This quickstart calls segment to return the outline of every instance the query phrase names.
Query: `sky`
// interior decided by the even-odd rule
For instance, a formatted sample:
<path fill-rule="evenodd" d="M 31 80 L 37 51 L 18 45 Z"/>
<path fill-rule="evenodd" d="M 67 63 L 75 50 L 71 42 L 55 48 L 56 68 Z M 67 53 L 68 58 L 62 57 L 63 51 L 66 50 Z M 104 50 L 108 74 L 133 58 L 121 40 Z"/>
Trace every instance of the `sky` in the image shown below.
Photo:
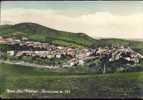
<path fill-rule="evenodd" d="M 2 1 L 1 8 L 1 22 L 0 24 L 15 24 L 25 22 L 31 22 L 36 23 L 52 28 L 65 31 L 74 32 L 82 32 L 94 38 L 116 38 L 137 39 L 143 39 L 143 1 Z"/>

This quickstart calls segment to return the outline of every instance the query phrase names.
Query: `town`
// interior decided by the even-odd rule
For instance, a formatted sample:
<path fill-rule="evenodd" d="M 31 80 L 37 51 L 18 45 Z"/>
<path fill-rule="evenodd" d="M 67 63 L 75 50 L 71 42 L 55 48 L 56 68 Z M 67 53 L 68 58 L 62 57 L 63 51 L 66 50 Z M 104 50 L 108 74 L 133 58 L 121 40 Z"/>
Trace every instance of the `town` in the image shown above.
<path fill-rule="evenodd" d="M 139 53 L 136 52 L 129 47 L 120 46 L 106 47 L 91 48 L 75 48 L 71 47 L 59 46 L 53 44 L 47 43 L 45 43 L 34 41 L 27 40 L 29 39 L 25 37 L 21 40 L 17 39 L 0 37 L 0 44 L 5 44 L 9 45 L 12 49 L 7 51 L 6 52 L 7 55 L 11 57 L 23 57 L 23 56 L 35 58 L 46 59 L 57 59 L 61 60 L 66 59 L 59 67 L 58 63 L 57 65 L 51 65 L 54 66 L 58 66 L 56 67 L 51 67 L 50 65 L 49 69 L 50 68 L 69 67 L 81 65 L 82 66 L 87 63 L 85 62 L 89 60 L 99 59 L 103 59 L 108 61 L 109 62 L 110 62 L 121 59 L 121 58 L 129 62 L 131 62 L 134 64 L 139 63 L 139 59 L 143 59 L 143 56 Z M 1 51 L 1 60 L 3 57 L 3 51 Z M 25 64 L 27 63 L 25 62 L 24 62 Z M 48 67 L 48 64 L 47 65 Z"/>

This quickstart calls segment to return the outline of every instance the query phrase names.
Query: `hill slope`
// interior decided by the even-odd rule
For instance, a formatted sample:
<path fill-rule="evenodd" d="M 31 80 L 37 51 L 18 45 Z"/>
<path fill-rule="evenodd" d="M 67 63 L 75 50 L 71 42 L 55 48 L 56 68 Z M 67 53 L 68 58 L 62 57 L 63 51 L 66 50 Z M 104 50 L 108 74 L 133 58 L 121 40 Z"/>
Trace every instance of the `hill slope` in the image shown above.
<path fill-rule="evenodd" d="M 143 53 L 143 42 L 141 41 L 128 40 L 120 39 L 111 38 L 107 39 L 101 39 L 96 41 L 96 43 L 91 46 L 92 48 L 102 46 L 100 47 L 113 46 L 111 45 L 118 46 L 124 46 L 128 47 L 128 46 L 137 52 L 141 53 L 142 55 Z"/>
<path fill-rule="evenodd" d="M 35 41 L 48 42 L 59 45 L 69 46 L 74 47 L 89 47 L 96 48 L 94 47 L 104 46 L 102 47 L 114 45 L 116 46 L 119 45 L 129 46 L 136 51 L 143 54 L 143 42 L 139 41 L 126 40 L 120 39 L 103 39 L 97 40 L 92 38 L 88 36 L 83 33 L 76 33 L 61 31 L 46 27 L 38 24 L 32 23 L 18 23 L 20 24 L 12 25 L 0 25 L 0 34 L 1 36 L 14 37 L 20 38 L 24 36 L 24 37 L 28 37 L 30 39 Z"/>
<path fill-rule="evenodd" d="M 11 25 L 4 25 L 0 26 L 0 35 L 9 36 L 14 36 L 12 35 L 19 36 L 25 36 L 29 38 L 29 39 L 41 41 L 46 42 L 51 42 L 57 44 L 69 45 L 78 46 L 91 46 L 94 42 L 95 40 L 88 36 L 82 33 L 74 33 L 62 31 L 60 31 L 46 27 L 38 24 L 32 23 L 19 23 L 21 24 Z"/>

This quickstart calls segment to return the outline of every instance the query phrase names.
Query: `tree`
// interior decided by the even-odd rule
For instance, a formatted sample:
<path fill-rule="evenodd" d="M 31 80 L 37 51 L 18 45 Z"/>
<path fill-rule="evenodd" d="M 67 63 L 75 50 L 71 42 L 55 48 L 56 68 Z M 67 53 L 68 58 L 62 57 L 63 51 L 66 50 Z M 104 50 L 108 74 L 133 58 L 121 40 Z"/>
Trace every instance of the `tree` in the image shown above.
<path fill-rule="evenodd" d="M 108 53 L 101 55 L 101 59 L 100 57 L 102 69 L 102 73 L 105 74 L 107 69 L 106 67 L 109 62 L 109 60 L 112 56 L 112 54 L 111 53 Z"/>

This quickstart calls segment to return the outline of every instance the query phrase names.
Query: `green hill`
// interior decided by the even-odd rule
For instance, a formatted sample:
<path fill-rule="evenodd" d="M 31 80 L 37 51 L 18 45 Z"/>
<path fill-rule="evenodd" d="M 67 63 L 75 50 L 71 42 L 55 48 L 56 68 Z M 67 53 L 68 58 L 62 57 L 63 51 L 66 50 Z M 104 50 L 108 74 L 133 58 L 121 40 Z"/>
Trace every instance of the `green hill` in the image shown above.
<path fill-rule="evenodd" d="M 38 24 L 32 23 L 19 23 L 21 24 L 11 25 L 1 25 L 0 28 L 0 35 L 7 36 L 11 37 L 14 36 L 19 38 L 23 36 L 27 37 L 32 40 L 46 42 L 51 42 L 55 44 L 65 45 L 72 46 L 84 47 L 91 46 L 95 41 L 94 39 L 82 33 L 76 33 L 74 34 L 70 32 L 60 31 L 43 26 Z"/>
<path fill-rule="evenodd" d="M 3 36 L 18 38 L 26 37 L 30 39 L 31 40 L 44 42 L 48 42 L 59 45 L 75 47 L 91 47 L 93 48 L 101 46 L 105 47 L 106 46 L 112 46 L 112 45 L 116 46 L 121 45 L 125 46 L 129 46 L 136 51 L 143 54 L 143 42 L 141 41 L 136 41 L 120 39 L 111 38 L 109 39 L 102 39 L 96 40 L 98 39 L 92 39 L 94 38 L 90 37 L 83 33 L 76 33 L 61 31 L 46 27 L 38 24 L 32 23 L 19 23 L 21 24 L 11 25 L 0 25 L 0 35 Z"/>
<path fill-rule="evenodd" d="M 96 43 L 91 46 L 93 48 L 101 46 L 101 47 L 112 46 L 112 45 L 115 46 L 124 46 L 128 47 L 128 46 L 137 52 L 141 53 L 142 55 L 143 53 L 143 42 L 141 41 L 130 40 L 120 39 L 113 38 L 109 38 L 107 39 L 101 39 L 96 41 Z"/>

